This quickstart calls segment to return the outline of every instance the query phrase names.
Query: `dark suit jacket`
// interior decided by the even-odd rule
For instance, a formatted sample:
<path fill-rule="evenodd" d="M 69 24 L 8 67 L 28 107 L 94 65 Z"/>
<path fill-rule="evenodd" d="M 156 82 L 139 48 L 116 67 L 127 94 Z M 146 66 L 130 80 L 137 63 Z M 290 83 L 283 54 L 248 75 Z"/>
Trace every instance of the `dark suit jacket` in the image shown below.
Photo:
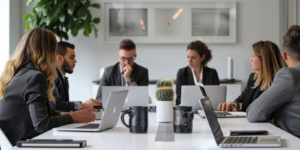
<path fill-rule="evenodd" d="M 70 115 L 59 115 L 59 113 L 52 109 L 49 103 L 46 92 L 47 90 L 47 84 L 45 75 L 35 67 L 32 63 L 28 63 L 27 65 L 19 69 L 19 70 L 5 87 L 5 94 L 4 98 L 0 102 L 0 126 L 12 145 L 15 145 L 18 140 L 24 140 L 32 138 L 55 127 L 73 123 L 73 120 Z"/>
<path fill-rule="evenodd" d="M 195 85 L 193 75 L 193 73 L 190 67 L 188 66 L 178 70 L 176 81 L 176 96 L 177 94 L 176 101 L 176 105 L 179 105 L 181 102 L 181 86 L 184 85 Z M 203 70 L 203 85 L 218 85 L 220 84 L 218 74 L 216 70 L 208 67 L 204 67 Z"/>
<path fill-rule="evenodd" d="M 247 82 L 247 85 L 241 94 L 234 102 L 235 103 L 242 103 L 242 111 L 246 112 L 247 109 L 250 104 L 264 92 L 260 90 L 261 84 L 257 87 L 253 89 L 255 81 L 254 78 L 255 73 L 251 73 Z"/>
<path fill-rule="evenodd" d="M 116 63 L 116 64 L 105 68 L 105 71 L 100 82 L 100 84 L 98 90 L 96 99 L 98 100 L 102 100 L 102 86 L 122 86 L 121 75 L 119 68 L 119 63 Z M 134 63 L 132 67 L 131 80 L 135 82 L 138 86 L 148 86 L 149 81 L 148 74 L 148 70 L 145 68 Z"/>
<path fill-rule="evenodd" d="M 52 107 L 57 110 L 59 111 L 63 111 L 67 112 L 71 111 L 75 111 L 75 105 L 73 102 L 69 102 L 69 86 L 68 82 L 63 81 L 68 79 L 69 78 L 65 77 L 65 80 L 62 75 L 58 69 L 57 67 L 56 71 L 57 73 L 57 77 L 58 77 L 55 82 L 56 87 L 53 91 L 53 96 L 54 96 L 56 101 L 55 102 L 51 102 Z"/>

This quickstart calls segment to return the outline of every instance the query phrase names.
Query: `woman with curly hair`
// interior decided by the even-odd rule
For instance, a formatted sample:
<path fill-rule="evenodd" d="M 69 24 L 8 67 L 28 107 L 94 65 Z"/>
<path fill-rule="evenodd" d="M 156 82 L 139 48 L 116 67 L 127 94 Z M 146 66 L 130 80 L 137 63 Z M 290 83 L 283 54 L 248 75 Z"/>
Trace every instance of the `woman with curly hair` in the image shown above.
<path fill-rule="evenodd" d="M 217 71 L 215 69 L 207 67 L 207 62 L 211 60 L 212 58 L 211 50 L 209 50 L 205 43 L 197 40 L 192 42 L 187 46 L 187 58 L 189 66 L 179 69 L 177 74 L 176 83 L 176 105 L 179 105 L 181 102 L 181 86 L 184 85 L 197 85 L 201 84 L 206 85 L 219 85 L 219 79 Z"/>

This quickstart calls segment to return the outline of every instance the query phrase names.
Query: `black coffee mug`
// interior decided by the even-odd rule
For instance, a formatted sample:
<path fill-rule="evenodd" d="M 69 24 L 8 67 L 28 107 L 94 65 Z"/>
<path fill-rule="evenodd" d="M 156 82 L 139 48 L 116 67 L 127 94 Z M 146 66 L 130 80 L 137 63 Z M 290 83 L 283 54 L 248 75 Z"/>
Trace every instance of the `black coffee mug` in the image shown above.
<path fill-rule="evenodd" d="M 147 133 L 148 125 L 148 107 L 138 106 L 131 106 L 133 107 L 129 107 L 129 109 L 122 113 L 121 118 L 122 123 L 127 127 L 129 128 L 131 133 Z M 130 118 L 129 119 L 129 125 L 126 124 L 124 120 L 124 116 L 127 114 L 128 114 Z"/>
<path fill-rule="evenodd" d="M 174 128 L 174 132 L 179 133 L 192 133 L 193 127 L 193 122 L 194 114 L 193 116 L 192 106 L 174 106 L 173 109 L 174 116 L 173 122 Z"/>

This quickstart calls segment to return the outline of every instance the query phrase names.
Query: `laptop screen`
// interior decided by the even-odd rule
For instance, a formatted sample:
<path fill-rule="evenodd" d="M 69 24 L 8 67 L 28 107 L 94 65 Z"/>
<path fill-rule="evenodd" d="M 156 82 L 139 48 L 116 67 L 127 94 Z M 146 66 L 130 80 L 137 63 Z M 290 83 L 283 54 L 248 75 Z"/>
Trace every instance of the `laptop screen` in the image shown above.
<path fill-rule="evenodd" d="M 202 107 L 204 111 L 209 124 L 215 139 L 217 144 L 218 144 L 218 141 L 223 137 L 224 137 L 221 129 L 216 116 L 213 109 L 210 101 L 208 97 L 201 99 L 200 102 Z"/>
<path fill-rule="evenodd" d="M 203 86 L 199 85 L 200 90 L 202 94 L 204 97 L 208 97 L 205 90 Z"/>

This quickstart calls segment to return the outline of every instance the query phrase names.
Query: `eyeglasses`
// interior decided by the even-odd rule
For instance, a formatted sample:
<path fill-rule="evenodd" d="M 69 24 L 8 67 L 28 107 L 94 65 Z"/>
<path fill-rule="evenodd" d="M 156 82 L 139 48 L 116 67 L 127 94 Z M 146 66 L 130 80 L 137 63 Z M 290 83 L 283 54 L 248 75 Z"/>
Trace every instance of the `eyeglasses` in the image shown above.
<path fill-rule="evenodd" d="M 133 57 L 128 58 L 120 56 L 121 61 L 125 62 L 126 60 L 130 62 L 131 62 L 135 60 L 137 58 Z"/>

